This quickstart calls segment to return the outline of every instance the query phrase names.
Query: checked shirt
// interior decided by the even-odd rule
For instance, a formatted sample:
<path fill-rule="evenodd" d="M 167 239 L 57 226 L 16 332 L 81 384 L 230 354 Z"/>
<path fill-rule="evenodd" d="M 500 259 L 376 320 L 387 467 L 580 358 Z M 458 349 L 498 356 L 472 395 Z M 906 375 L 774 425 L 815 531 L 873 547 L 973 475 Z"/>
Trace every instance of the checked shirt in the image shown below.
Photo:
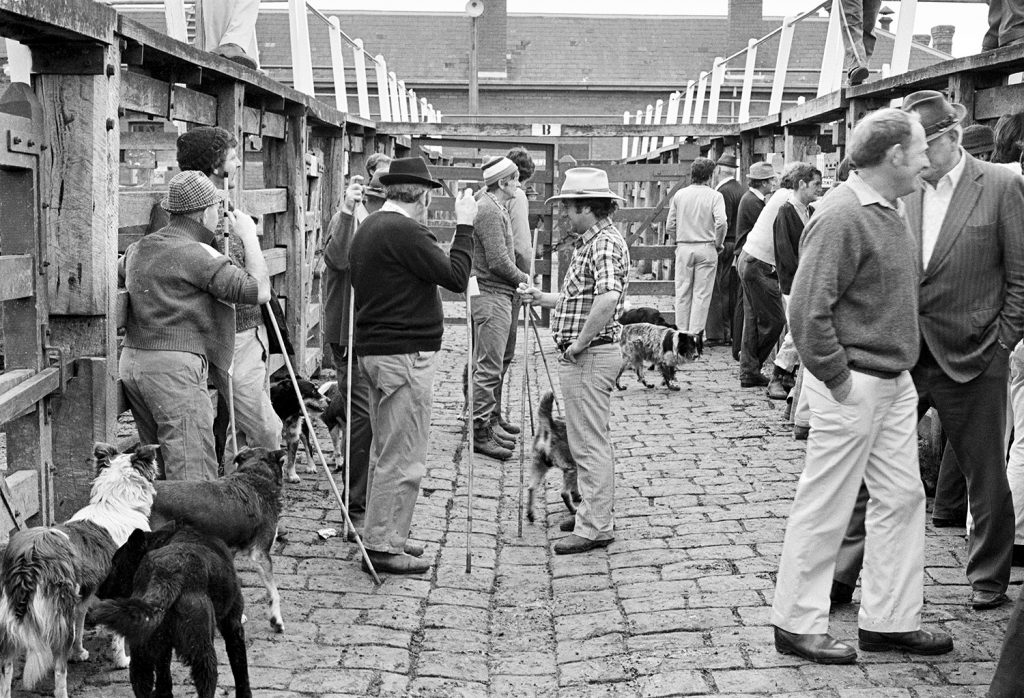
<path fill-rule="evenodd" d="M 563 283 L 562 291 L 552 316 L 552 334 L 558 347 L 567 346 L 578 337 L 592 308 L 595 296 L 614 290 L 620 293 L 612 319 L 594 338 L 613 342 L 618 340 L 620 326 L 616 319 L 623 312 L 630 262 L 629 252 L 625 241 L 610 219 L 604 217 L 575 240 L 571 259 Z"/>

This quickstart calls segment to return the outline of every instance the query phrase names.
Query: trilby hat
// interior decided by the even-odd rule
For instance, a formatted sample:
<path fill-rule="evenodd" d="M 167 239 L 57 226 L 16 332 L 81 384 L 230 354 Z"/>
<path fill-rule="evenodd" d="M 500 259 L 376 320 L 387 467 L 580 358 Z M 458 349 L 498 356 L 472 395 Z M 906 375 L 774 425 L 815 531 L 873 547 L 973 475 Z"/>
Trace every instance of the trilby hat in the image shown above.
<path fill-rule="evenodd" d="M 913 93 L 904 98 L 902 110 L 908 112 L 912 111 L 918 114 L 926 135 L 926 140 L 931 141 L 952 129 L 964 119 L 967 113 L 966 107 L 961 104 L 949 102 L 942 93 L 934 90 L 922 90 Z"/>
<path fill-rule="evenodd" d="M 759 162 L 751 165 L 747 174 L 748 179 L 755 180 L 765 180 L 775 178 L 777 174 L 771 164 L 764 162 Z"/>
<path fill-rule="evenodd" d="M 576 167 L 566 171 L 565 179 L 558 195 L 548 198 L 545 203 L 549 203 L 556 200 L 571 199 L 606 198 L 624 200 L 624 199 L 610 190 L 607 173 L 602 169 L 587 167 Z"/>
<path fill-rule="evenodd" d="M 724 154 L 717 160 L 716 164 L 720 166 L 732 168 L 737 168 L 738 166 L 737 160 L 735 156 L 731 154 Z"/>
<path fill-rule="evenodd" d="M 400 184 L 419 184 L 434 188 L 443 187 L 441 183 L 433 179 L 425 161 L 419 157 L 397 159 L 392 161 L 387 172 L 381 175 L 380 182 L 385 185 Z"/>
<path fill-rule="evenodd" d="M 161 202 L 161 207 L 171 214 L 186 214 L 205 209 L 222 201 L 222 198 L 216 187 L 206 175 L 201 172 L 193 170 L 186 170 L 175 175 L 170 181 L 168 194 Z"/>

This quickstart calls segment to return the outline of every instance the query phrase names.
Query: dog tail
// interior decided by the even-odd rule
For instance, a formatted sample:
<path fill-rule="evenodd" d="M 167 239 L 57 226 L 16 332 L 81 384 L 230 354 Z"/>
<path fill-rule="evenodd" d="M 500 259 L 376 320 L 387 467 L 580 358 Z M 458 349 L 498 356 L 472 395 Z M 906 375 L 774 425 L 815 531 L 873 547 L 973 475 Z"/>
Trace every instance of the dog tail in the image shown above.
<path fill-rule="evenodd" d="M 542 397 L 538 410 L 538 415 L 542 421 L 551 419 L 554 399 L 554 395 L 552 391 L 548 390 Z"/>
<path fill-rule="evenodd" d="M 103 625 L 126 638 L 131 646 L 146 642 L 163 621 L 167 609 L 173 603 L 174 599 L 165 606 L 161 604 L 155 604 L 143 598 L 131 597 L 100 602 L 90 610 L 90 617 L 96 624 Z"/>
<path fill-rule="evenodd" d="M 0 593 L 0 632 L 27 649 L 24 677 L 24 685 L 31 690 L 52 668 L 54 663 L 54 649 L 69 646 L 74 634 L 73 621 L 78 589 L 74 564 L 75 554 L 67 534 L 55 528 L 33 528 L 21 531 L 12 536 L 2 560 L 2 589 Z"/>

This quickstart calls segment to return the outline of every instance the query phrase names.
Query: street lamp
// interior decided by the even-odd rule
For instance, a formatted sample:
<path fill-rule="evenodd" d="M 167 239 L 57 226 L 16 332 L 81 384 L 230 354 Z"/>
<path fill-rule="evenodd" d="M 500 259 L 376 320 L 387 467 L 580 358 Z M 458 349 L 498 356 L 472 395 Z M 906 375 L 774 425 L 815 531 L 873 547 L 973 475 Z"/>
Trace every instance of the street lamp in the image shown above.
<path fill-rule="evenodd" d="M 469 113 L 474 116 L 479 114 L 478 58 L 477 21 L 484 11 L 484 6 L 482 0 L 468 0 L 465 6 L 465 11 L 471 20 L 471 34 L 469 76 Z"/>

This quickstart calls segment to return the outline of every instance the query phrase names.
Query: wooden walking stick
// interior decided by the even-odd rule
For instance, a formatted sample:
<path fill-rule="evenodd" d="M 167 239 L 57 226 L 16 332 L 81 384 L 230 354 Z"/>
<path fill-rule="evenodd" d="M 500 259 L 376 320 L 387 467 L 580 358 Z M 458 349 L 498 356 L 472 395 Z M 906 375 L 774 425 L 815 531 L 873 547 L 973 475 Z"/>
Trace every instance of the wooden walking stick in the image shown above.
<path fill-rule="evenodd" d="M 520 423 L 525 429 L 525 415 L 528 395 L 529 339 L 529 305 L 523 302 L 523 376 L 521 384 L 521 402 Z M 521 435 L 519 442 L 519 485 L 518 498 L 518 538 L 523 536 L 523 494 L 525 483 L 525 435 Z"/>
<path fill-rule="evenodd" d="M 316 435 L 313 423 L 306 408 L 291 361 L 287 353 L 283 353 L 284 363 L 297 398 L 306 426 L 309 431 L 315 450 L 332 491 L 341 509 L 345 525 L 351 528 L 354 534 L 363 559 L 374 581 L 378 586 L 382 583 L 374 568 L 358 532 L 353 525 L 350 518 L 348 509 L 338 489 L 320 446 L 319 439 Z M 285 346 L 282 334 L 277 319 L 272 310 L 268 307 L 270 322 L 278 342 L 281 347 Z"/>
<path fill-rule="evenodd" d="M 530 312 L 531 320 L 535 321 L 531 323 L 535 337 L 537 340 L 543 364 L 549 383 L 550 390 L 556 395 L 551 374 L 543 344 L 537 329 L 537 322 L 539 318 L 531 306 Z M 559 417 L 561 418 L 561 413 L 559 403 L 556 397 L 554 404 Z"/>
<path fill-rule="evenodd" d="M 474 345 L 471 303 L 471 298 L 478 294 L 476 278 L 470 277 L 466 293 L 467 337 L 468 350 L 467 355 L 467 412 L 468 456 L 467 467 L 468 473 L 466 553 L 466 562 L 465 571 L 468 575 L 472 570 L 471 550 L 471 543 L 473 516 L 474 460 L 474 396 L 473 353 Z"/>
<path fill-rule="evenodd" d="M 343 458 L 344 500 L 345 509 L 349 509 L 350 503 L 350 488 L 351 484 L 350 476 L 351 438 L 352 410 L 353 356 L 354 350 L 354 289 L 349 284 L 349 298 L 346 359 L 347 360 L 345 446 Z M 346 516 L 344 523 L 344 535 L 347 541 L 349 521 Z"/>

